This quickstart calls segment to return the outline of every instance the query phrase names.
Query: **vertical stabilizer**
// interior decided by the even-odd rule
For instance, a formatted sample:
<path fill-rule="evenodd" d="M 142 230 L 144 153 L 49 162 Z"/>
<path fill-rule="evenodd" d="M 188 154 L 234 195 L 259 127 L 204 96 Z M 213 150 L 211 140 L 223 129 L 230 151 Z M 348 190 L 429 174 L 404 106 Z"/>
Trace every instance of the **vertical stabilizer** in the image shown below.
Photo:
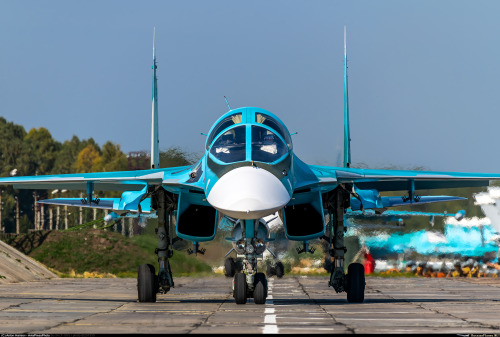
<path fill-rule="evenodd" d="M 351 158 L 350 143 L 351 139 L 350 137 L 349 114 L 348 89 L 347 64 L 346 41 L 346 28 L 344 25 L 344 160 L 343 167 L 350 167 L 351 163 Z"/>
<path fill-rule="evenodd" d="M 151 144 L 151 157 L 150 168 L 159 168 L 159 144 L 158 121 L 158 105 L 157 84 L 156 69 L 157 69 L 155 53 L 155 31 L 154 29 L 153 46 L 153 67 L 152 65 L 153 73 L 152 96 L 152 121 Z"/>

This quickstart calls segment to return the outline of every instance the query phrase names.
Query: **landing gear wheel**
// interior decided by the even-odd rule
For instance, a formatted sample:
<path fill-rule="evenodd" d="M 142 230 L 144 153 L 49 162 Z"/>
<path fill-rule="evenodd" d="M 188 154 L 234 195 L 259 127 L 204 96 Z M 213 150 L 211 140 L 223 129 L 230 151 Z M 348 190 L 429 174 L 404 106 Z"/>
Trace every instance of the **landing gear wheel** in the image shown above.
<path fill-rule="evenodd" d="M 268 289 L 267 284 L 267 280 L 264 274 L 262 273 L 256 273 L 254 279 L 254 289 L 253 296 L 255 305 L 256 304 L 265 304 L 267 296 L 267 291 Z"/>
<path fill-rule="evenodd" d="M 236 270 L 236 266 L 235 262 L 233 258 L 227 258 L 225 261 L 224 268 L 225 266 L 225 276 L 228 277 L 234 277 Z"/>
<path fill-rule="evenodd" d="M 152 265 L 148 264 L 144 264 L 139 266 L 138 271 L 138 298 L 139 302 L 156 302 L 157 282 L 155 274 L 155 269 Z"/>
<path fill-rule="evenodd" d="M 268 264 L 266 269 L 266 273 L 268 277 L 270 277 L 276 274 L 275 272 L 275 268 L 273 268 L 271 264 Z"/>
<path fill-rule="evenodd" d="M 348 266 L 348 272 L 346 276 L 346 283 L 347 301 L 350 303 L 362 303 L 364 300 L 365 283 L 364 266 L 359 263 L 353 263 Z"/>
<path fill-rule="evenodd" d="M 275 270 L 277 278 L 282 278 L 284 275 L 284 267 L 281 261 L 276 264 Z"/>
<path fill-rule="evenodd" d="M 247 301 L 247 290 L 246 275 L 243 273 L 237 273 L 234 277 L 234 281 L 233 279 L 234 284 L 233 297 L 235 298 L 236 304 L 245 304 Z"/>

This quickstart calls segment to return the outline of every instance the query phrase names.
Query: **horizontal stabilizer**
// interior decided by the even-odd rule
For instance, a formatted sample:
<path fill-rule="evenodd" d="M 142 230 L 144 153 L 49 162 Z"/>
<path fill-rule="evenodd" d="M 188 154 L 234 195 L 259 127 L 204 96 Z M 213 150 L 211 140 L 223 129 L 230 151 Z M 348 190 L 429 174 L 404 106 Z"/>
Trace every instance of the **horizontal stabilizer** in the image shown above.
<path fill-rule="evenodd" d="M 53 199 L 49 199 L 39 200 L 38 203 L 43 204 L 52 205 L 67 206 L 87 208 L 105 209 L 108 210 L 117 211 L 138 212 L 137 208 L 132 208 L 124 207 L 123 199 L 119 198 L 100 198 L 93 199 L 92 203 L 88 203 L 86 198 L 55 198 Z M 142 213 L 151 213 L 150 201 L 150 197 L 145 199 L 140 202 Z"/>
<path fill-rule="evenodd" d="M 363 212 L 358 210 L 356 211 L 351 211 L 346 213 L 346 217 L 350 218 L 366 220 L 381 218 L 390 221 L 396 221 L 402 217 L 422 216 L 433 217 L 463 217 L 464 211 L 460 211 L 456 213 L 447 213 L 427 212 L 405 211 L 398 211 L 388 210 L 381 213 L 377 213 L 372 210 L 365 211 Z"/>
<path fill-rule="evenodd" d="M 80 198 L 56 198 L 50 199 L 38 200 L 38 203 L 43 204 L 51 205 L 70 206 L 87 208 L 108 209 L 112 210 L 118 207 L 113 207 L 115 204 L 118 205 L 120 198 L 102 198 L 97 200 L 99 200 L 97 204 L 93 202 L 92 204 L 87 203 L 86 199 Z"/>
<path fill-rule="evenodd" d="M 466 200 L 467 198 L 452 196 L 421 196 L 416 198 L 418 200 L 413 200 L 413 204 L 419 204 L 450 201 L 462 200 Z M 383 200 L 384 207 L 390 207 L 401 206 L 410 204 L 409 200 L 405 202 L 406 198 L 400 197 L 382 197 L 382 202 Z"/>
<path fill-rule="evenodd" d="M 411 201 L 404 197 L 381 197 L 382 204 L 382 208 L 401 206 L 416 205 L 429 203 L 451 201 L 462 200 L 466 200 L 466 198 L 453 196 L 420 196 Z M 361 202 L 355 198 L 351 198 L 351 208 L 354 212 L 361 209 Z M 363 204 L 364 208 L 370 208 L 365 206 Z"/>

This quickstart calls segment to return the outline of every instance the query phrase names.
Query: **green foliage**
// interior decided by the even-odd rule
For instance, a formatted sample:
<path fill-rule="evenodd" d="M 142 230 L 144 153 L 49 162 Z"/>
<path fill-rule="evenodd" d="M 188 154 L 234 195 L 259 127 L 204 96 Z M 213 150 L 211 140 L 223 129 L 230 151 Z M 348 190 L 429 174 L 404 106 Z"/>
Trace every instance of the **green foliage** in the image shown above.
<path fill-rule="evenodd" d="M 28 150 L 28 154 L 31 160 L 30 172 L 35 172 L 35 175 L 42 175 L 49 174 L 54 164 L 56 153 L 61 144 L 55 142 L 50 133 L 46 128 L 41 127 L 37 129 L 34 128 L 29 131 L 24 140 Z"/>
<path fill-rule="evenodd" d="M 76 173 L 76 160 L 79 154 L 83 149 L 89 145 L 92 145 L 99 150 L 98 146 L 92 138 L 85 140 L 80 140 L 75 134 L 71 140 L 67 140 L 61 145 L 56 157 L 52 171 L 53 174 L 63 174 Z"/>
<path fill-rule="evenodd" d="M 109 141 L 102 146 L 101 165 L 102 165 L 101 170 L 106 172 L 115 171 L 122 171 L 127 170 L 127 158 L 125 154 L 120 150 L 120 145 L 113 143 Z"/>
<path fill-rule="evenodd" d="M 171 269 L 174 276 L 184 276 L 203 273 L 211 273 L 212 271 L 210 266 L 194 256 L 191 256 L 182 251 L 175 251 L 173 257 L 170 259 Z M 158 245 L 158 238 L 153 234 L 143 234 L 143 235 L 132 237 L 132 242 L 143 249 L 144 251 L 148 252 L 148 260 L 154 262 L 149 262 L 157 269 L 158 264 L 157 261 L 157 255 L 153 252 Z"/>
<path fill-rule="evenodd" d="M 11 122 L 7 122 L 3 117 L 0 117 L 0 168 L 2 176 L 8 176 L 9 172 L 16 168 L 21 173 L 26 175 L 29 171 L 29 159 L 27 151 L 27 145 L 24 141 L 26 134 L 24 127 L 15 124 Z"/>
<path fill-rule="evenodd" d="M 76 166 L 76 171 L 86 173 L 92 172 L 99 171 L 101 164 L 101 158 L 99 152 L 94 145 L 88 145 L 78 154 Z"/>
<path fill-rule="evenodd" d="M 169 147 L 166 151 L 160 151 L 160 167 L 167 168 L 165 167 L 170 167 L 183 166 L 190 165 L 194 163 L 198 160 L 200 156 L 196 154 L 188 152 L 178 147 Z"/>
<path fill-rule="evenodd" d="M 110 273 L 122 276 L 135 277 L 139 265 L 146 263 L 152 264 L 157 269 L 157 257 L 154 250 L 157 245 L 157 240 L 154 234 L 141 235 L 130 238 L 123 236 L 119 233 L 94 229 L 83 229 L 76 231 L 54 231 L 34 232 L 18 236 L 7 241 L 7 243 L 47 266 L 60 272 L 68 274 L 73 270 L 78 274 L 89 272 Z M 176 252 L 170 261 L 172 270 L 175 276 L 213 273 L 211 267 L 198 259 L 183 252 Z"/>
<path fill-rule="evenodd" d="M 49 131 L 45 127 L 34 128 L 27 132 L 22 126 L 9 122 L 0 116 L 0 176 L 5 177 L 10 175 L 23 176 L 31 175 L 64 174 L 84 172 L 125 171 L 129 168 L 126 154 L 122 152 L 119 145 L 108 141 L 101 147 L 91 138 L 82 141 L 75 135 L 72 139 L 61 143 L 53 139 Z M 34 199 L 33 192 L 37 193 L 40 198 L 55 197 L 80 197 L 80 191 L 69 191 L 63 194 L 59 193 L 51 196 L 50 191 L 15 190 L 10 186 L 1 186 L 3 207 L 1 221 L 8 234 L 16 231 L 15 196 L 19 197 L 21 231 L 26 232 L 33 228 L 34 216 Z M 79 211 L 73 208 L 69 208 L 70 215 L 68 217 L 70 226 L 79 223 Z M 170 151 L 176 161 L 180 161 L 191 156 L 187 153 L 180 150 L 174 152 Z M 118 197 L 120 192 L 107 192 L 105 196 L 100 192 L 99 197 Z M 92 211 L 83 210 L 84 218 L 89 218 Z M 103 212 L 99 209 L 98 216 L 103 217 Z M 63 214 L 59 223 L 63 226 Z M 44 215 L 48 220 L 48 210 Z"/>

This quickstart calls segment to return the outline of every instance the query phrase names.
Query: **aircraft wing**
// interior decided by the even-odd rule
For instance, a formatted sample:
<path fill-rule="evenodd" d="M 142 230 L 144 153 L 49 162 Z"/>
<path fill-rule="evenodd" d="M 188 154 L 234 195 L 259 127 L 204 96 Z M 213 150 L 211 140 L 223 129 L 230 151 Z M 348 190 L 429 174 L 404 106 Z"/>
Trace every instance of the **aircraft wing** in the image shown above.
<path fill-rule="evenodd" d="M 197 184 L 190 176 L 192 166 L 179 167 L 160 169 L 130 171 L 91 173 L 37 176 L 13 177 L 0 178 L 0 185 L 11 185 L 16 189 L 54 189 L 79 190 L 86 191 L 90 182 L 93 186 L 93 190 L 106 191 L 138 191 L 143 190 L 146 185 L 162 185 L 169 186 L 173 189 L 178 188 L 184 185 Z"/>
<path fill-rule="evenodd" d="M 363 169 L 309 165 L 309 167 L 316 176 L 319 184 L 323 190 L 334 188 L 339 184 L 354 184 L 359 190 L 396 191 L 405 191 L 427 189 L 455 188 L 462 187 L 471 187 L 488 186 L 490 180 L 500 180 L 500 174 L 474 173 L 449 172 L 427 171 L 395 170 L 385 170 Z"/>
<path fill-rule="evenodd" d="M 53 188 L 75 190 L 85 190 L 92 195 L 94 190 L 109 191 L 123 191 L 121 198 L 93 198 L 90 203 L 87 194 L 85 198 L 57 198 L 38 200 L 38 203 L 52 205 L 71 206 L 87 208 L 107 209 L 121 214 L 125 211 L 130 212 L 151 213 L 151 200 L 148 193 L 148 186 L 161 185 L 170 192 L 187 194 L 192 193 L 203 196 L 203 188 L 201 180 L 201 165 L 196 165 L 162 169 L 116 172 L 91 173 L 10 178 L 0 178 L 0 184 L 12 184 L 15 189 L 44 189 Z M 200 204 L 205 204 L 202 199 Z"/>
<path fill-rule="evenodd" d="M 112 172 L 71 174 L 59 175 L 33 176 L 0 178 L 0 185 L 11 185 L 16 189 L 46 189 L 75 190 L 86 191 L 85 198 L 64 198 L 40 200 L 40 203 L 59 205 L 85 207 L 107 209 L 115 211 L 150 212 L 151 201 L 148 197 L 148 186 L 162 185 L 168 191 L 179 194 L 184 190 L 187 194 L 194 192 L 203 196 L 202 175 L 201 165 L 198 163 L 190 166 L 145 170 Z M 92 198 L 94 191 L 119 191 L 123 192 L 120 198 Z M 88 196 L 92 197 L 90 201 Z"/>

